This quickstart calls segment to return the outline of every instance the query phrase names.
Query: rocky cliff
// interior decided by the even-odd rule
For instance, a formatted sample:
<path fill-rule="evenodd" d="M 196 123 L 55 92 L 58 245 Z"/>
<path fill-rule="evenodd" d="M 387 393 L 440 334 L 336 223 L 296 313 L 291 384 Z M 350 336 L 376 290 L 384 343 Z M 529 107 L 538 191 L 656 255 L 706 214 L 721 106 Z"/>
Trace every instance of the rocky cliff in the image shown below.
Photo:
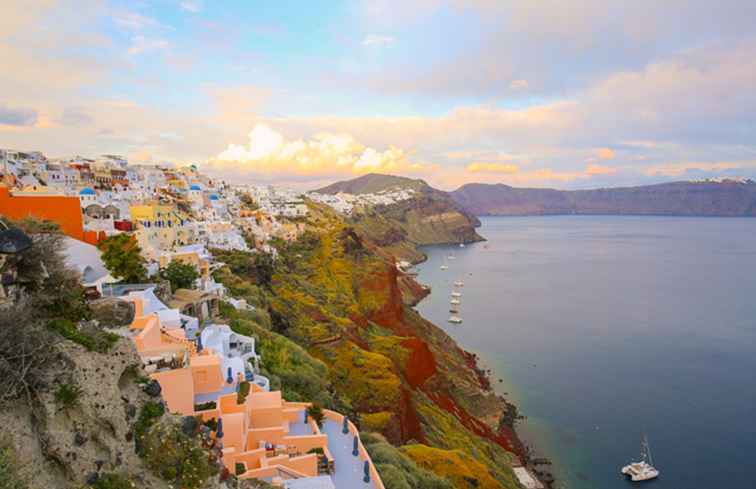
<path fill-rule="evenodd" d="M 471 213 L 478 215 L 546 215 L 573 214 L 711 216 L 756 216 L 756 183 L 749 181 L 699 182 L 677 182 L 646 186 L 569 191 L 549 189 L 516 188 L 501 184 L 467 184 L 451 193 L 452 198 Z"/>
<path fill-rule="evenodd" d="M 259 336 L 265 371 L 292 401 L 306 395 L 350 415 L 364 432 L 378 432 L 395 447 L 406 447 L 377 465 L 389 489 L 404 487 L 447 487 L 443 485 L 411 485 L 417 470 L 431 471 L 452 487 L 517 487 L 511 468 L 516 457 L 524 451 L 509 422 L 514 408 L 491 390 L 473 355 L 462 350 L 449 336 L 405 305 L 404 293 L 421 294 L 419 287 L 410 285 L 412 279 L 398 271 L 385 243 L 376 244 L 357 230 L 355 225 L 325 206 L 313 205 L 307 220 L 308 232 L 298 241 L 282 249 L 271 280 L 267 283 L 240 263 L 217 274 L 232 292 L 259 306 L 254 315 L 229 311 L 234 329 Z M 224 261 L 239 263 L 233 256 L 220 257 Z M 461 460 L 472 462 L 466 466 L 456 464 Z M 320 393 L 306 392 L 315 387 Z M 386 452 L 378 449 L 379 459 Z"/>
<path fill-rule="evenodd" d="M 481 224 L 475 216 L 468 212 L 446 193 L 433 188 L 422 180 L 379 174 L 370 174 L 352 180 L 335 183 L 317 191 L 321 193 L 350 193 L 355 195 L 402 189 L 410 189 L 414 192 L 412 198 L 396 202 L 390 205 L 379 205 L 353 213 L 348 220 L 361 235 L 397 259 L 418 262 L 424 260 L 424 255 L 416 247 L 424 245 L 475 242 L 483 239 L 474 229 Z"/>

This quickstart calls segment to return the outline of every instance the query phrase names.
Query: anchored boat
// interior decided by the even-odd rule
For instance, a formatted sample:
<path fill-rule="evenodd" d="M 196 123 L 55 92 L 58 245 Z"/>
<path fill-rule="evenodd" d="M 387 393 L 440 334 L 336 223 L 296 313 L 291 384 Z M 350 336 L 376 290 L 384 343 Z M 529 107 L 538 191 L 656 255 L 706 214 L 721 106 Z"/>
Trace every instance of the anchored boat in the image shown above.
<path fill-rule="evenodd" d="M 448 270 L 448 266 L 446 265 L 441 265 L 440 268 L 440 270 Z"/>
<path fill-rule="evenodd" d="M 646 435 L 644 434 L 641 444 L 641 461 L 632 463 L 622 468 L 621 473 L 630 476 L 632 481 L 643 481 L 653 479 L 659 476 L 659 472 L 653 465 L 650 449 Z"/>
<path fill-rule="evenodd" d="M 452 284 L 456 287 L 462 287 L 464 286 L 464 282 L 460 280 L 456 281 Z"/>
<path fill-rule="evenodd" d="M 452 316 L 447 320 L 451 323 L 460 324 L 463 322 L 462 318 L 461 318 L 457 316 Z"/>
<path fill-rule="evenodd" d="M 463 295 L 459 292 L 452 292 L 451 295 L 451 297 L 458 298 L 462 296 Z"/>
<path fill-rule="evenodd" d="M 461 301 L 457 299 L 452 299 L 450 302 L 450 304 L 455 305 L 460 305 L 461 303 Z"/>

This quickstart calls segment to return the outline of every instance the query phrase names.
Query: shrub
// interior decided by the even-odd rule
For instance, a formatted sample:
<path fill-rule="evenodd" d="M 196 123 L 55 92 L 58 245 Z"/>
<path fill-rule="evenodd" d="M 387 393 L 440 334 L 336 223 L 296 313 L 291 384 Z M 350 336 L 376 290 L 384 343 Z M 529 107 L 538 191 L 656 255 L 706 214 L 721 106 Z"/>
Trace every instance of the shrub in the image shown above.
<path fill-rule="evenodd" d="M 144 266 L 144 259 L 141 255 L 141 250 L 134 236 L 125 233 L 112 236 L 105 239 L 98 244 L 98 248 L 102 251 L 102 259 L 105 265 L 114 277 L 128 283 L 136 283 L 140 282 L 146 278 L 147 272 Z"/>
<path fill-rule="evenodd" d="M 123 475 L 116 473 L 102 473 L 97 480 L 91 487 L 95 489 L 132 489 L 135 487 L 129 478 Z"/>
<path fill-rule="evenodd" d="M 55 401 L 59 408 L 63 410 L 72 408 L 77 405 L 82 391 L 78 385 L 67 383 L 59 385 L 55 393 Z"/>
<path fill-rule="evenodd" d="M 250 391 L 250 386 L 249 382 L 245 381 L 239 384 L 239 390 L 237 394 L 237 404 L 241 404 L 245 402 L 246 398 Z"/>
<path fill-rule="evenodd" d="M 307 412 L 308 416 L 312 418 L 316 423 L 318 427 L 322 427 L 322 423 L 324 418 L 324 414 L 321 406 L 315 403 L 307 408 Z"/>
<path fill-rule="evenodd" d="M 236 462 L 235 467 L 235 474 L 238 476 L 243 474 L 247 471 L 246 470 L 245 464 L 240 462 Z"/>
<path fill-rule="evenodd" d="M 198 437 L 184 434 L 179 424 L 171 421 L 156 423 L 148 430 L 143 439 L 143 456 L 147 465 L 155 474 L 177 487 L 188 489 L 196 489 L 202 487 L 210 476 L 217 474 L 219 468 L 210 460 L 210 455 L 201 445 Z"/>
<path fill-rule="evenodd" d="M 380 434 L 364 433 L 360 437 L 363 444 L 370 455 L 380 475 L 386 489 L 453 489 L 453 485 L 445 478 L 441 477 L 430 471 L 421 467 L 399 449 L 389 444 Z"/>
<path fill-rule="evenodd" d="M 143 442 L 146 434 L 150 427 L 155 424 L 156 420 L 160 418 L 164 413 L 164 407 L 161 402 L 149 401 L 144 405 L 140 411 L 138 418 L 133 427 L 134 434 L 135 448 L 138 455 L 143 456 L 144 452 L 144 446 Z"/>
<path fill-rule="evenodd" d="M 176 260 L 174 260 L 161 272 L 161 276 L 170 282 L 172 291 L 175 291 L 180 288 L 187 289 L 193 288 L 195 280 L 199 277 L 199 274 L 193 265 Z"/>
<path fill-rule="evenodd" d="M 20 466 L 18 461 L 11 441 L 3 437 L 0 440 L 0 489 L 27 489 L 28 486 L 21 475 Z"/>
<path fill-rule="evenodd" d="M 54 319 L 47 324 L 49 329 L 78 344 L 90 351 L 95 351 L 101 353 L 107 353 L 119 339 L 118 335 L 108 332 L 100 330 L 95 330 L 91 332 L 80 331 L 77 327 L 75 323 L 68 319 Z"/>
<path fill-rule="evenodd" d="M 216 402 L 214 401 L 208 401 L 208 402 L 197 404 L 195 404 L 194 409 L 196 411 L 202 411 L 206 410 L 215 409 L 216 407 Z"/>

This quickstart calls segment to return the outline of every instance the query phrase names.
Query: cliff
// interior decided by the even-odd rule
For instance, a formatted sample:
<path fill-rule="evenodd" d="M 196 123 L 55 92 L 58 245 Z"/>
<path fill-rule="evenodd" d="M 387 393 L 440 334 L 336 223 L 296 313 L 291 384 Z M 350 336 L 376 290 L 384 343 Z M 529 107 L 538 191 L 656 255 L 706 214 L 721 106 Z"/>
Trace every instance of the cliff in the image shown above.
<path fill-rule="evenodd" d="M 405 305 L 404 291 L 419 290 L 408 285 L 411 278 L 398 271 L 385 245 L 372 243 L 355 225 L 325 206 L 313 205 L 307 220 L 307 232 L 299 240 L 282 249 L 270 281 L 241 266 L 216 274 L 234 292 L 261 306 L 255 315 L 230 311 L 232 328 L 267 338 L 259 343 L 267 375 L 282 386 L 285 395 L 295 399 L 311 385 L 321 391 L 318 401 L 350 414 L 364 432 L 378 432 L 395 446 L 412 445 L 405 451 L 396 452 L 390 459 L 402 458 L 403 462 L 376 462 L 379 470 L 404 481 L 415 480 L 415 470 L 427 470 L 448 481 L 454 487 L 518 487 L 510 467 L 523 448 L 506 420 L 515 408 L 493 393 L 478 369 L 473 356 L 459 348 L 449 336 Z M 474 461 L 474 471 L 456 473 L 441 463 L 431 464 L 423 447 L 437 460 Z M 285 363 L 301 365 L 302 375 Z M 231 257 L 219 255 L 220 260 L 229 262 Z M 416 487 L 398 485 L 386 487 Z"/>
<path fill-rule="evenodd" d="M 352 180 L 335 183 L 317 191 L 321 193 L 351 193 L 355 195 L 393 190 L 410 189 L 414 192 L 411 198 L 388 205 L 380 205 L 354 212 L 348 219 L 358 233 L 390 255 L 400 260 L 405 260 L 415 263 L 424 260 L 424 255 L 416 247 L 425 245 L 475 242 L 483 239 L 475 230 L 480 224 L 477 218 L 453 200 L 449 194 L 433 188 L 422 180 L 379 174 L 370 174 Z"/>
<path fill-rule="evenodd" d="M 501 184 L 467 184 L 449 194 L 457 203 L 475 215 L 548 215 L 571 214 L 710 216 L 756 216 L 756 182 L 726 181 L 719 182 L 710 181 L 698 182 L 677 182 L 646 186 L 568 191 L 549 189 L 516 188 Z"/>

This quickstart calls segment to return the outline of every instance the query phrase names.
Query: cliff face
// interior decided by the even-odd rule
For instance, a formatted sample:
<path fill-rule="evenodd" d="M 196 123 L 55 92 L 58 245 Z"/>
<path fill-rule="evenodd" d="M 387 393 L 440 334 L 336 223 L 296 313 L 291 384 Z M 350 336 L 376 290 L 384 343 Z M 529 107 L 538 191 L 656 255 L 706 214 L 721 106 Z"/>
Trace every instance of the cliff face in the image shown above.
<path fill-rule="evenodd" d="M 492 392 L 476 367 L 474 357 L 460 349 L 449 336 L 405 305 L 404 293 L 421 294 L 411 278 L 399 272 L 383 246 L 373 244 L 348 222 L 325 206 L 313 206 L 308 221 L 308 234 L 283 251 L 265 299 L 271 316 L 286 319 L 273 321 L 273 328 L 298 344 L 327 367 L 323 387 L 333 395 L 329 400 L 358 421 L 362 431 L 379 432 L 395 445 L 415 444 L 411 456 L 422 454 L 422 446 L 434 447 L 451 460 L 474 458 L 485 470 L 459 487 L 517 487 L 510 469 L 514 455 L 521 453 L 521 447 L 514 433 L 499 423 L 513 408 Z M 418 456 L 419 465 L 443 475 L 442 470 Z M 270 356 L 261 344 L 263 359 Z"/>
<path fill-rule="evenodd" d="M 433 188 L 423 181 L 387 175 L 371 174 L 350 181 L 338 182 L 318 191 L 322 193 L 336 193 L 340 192 L 356 194 L 371 193 L 394 189 L 410 189 L 414 191 L 413 197 L 390 205 L 380 205 L 364 211 L 357 212 L 348 220 L 361 235 L 390 255 L 398 259 L 413 262 L 423 261 L 424 256 L 416 247 L 424 245 L 475 242 L 483 239 L 475 230 L 480 224 L 477 218 L 453 200 L 449 194 Z"/>
<path fill-rule="evenodd" d="M 475 215 L 543 215 L 576 214 L 713 216 L 756 216 L 756 183 L 748 182 L 725 181 L 721 182 L 679 182 L 647 186 L 571 191 L 562 191 L 551 189 L 514 188 L 506 185 L 472 184 L 464 185 L 450 194 L 456 202 Z"/>
<path fill-rule="evenodd" d="M 135 453 L 130 435 L 139 407 L 147 401 L 147 396 L 135 382 L 136 366 L 141 364 L 130 340 L 120 340 L 108 353 L 104 354 L 89 351 L 69 341 L 63 341 L 54 348 L 59 350 L 57 368 L 51 369 L 47 389 L 41 393 L 37 406 L 33 409 L 21 402 L 0 412 L 0 421 L 22 467 L 21 474 L 31 488 L 54 488 L 83 487 L 87 481 L 96 480 L 96 475 L 109 472 L 128 473 L 140 487 L 167 488 L 169 484 L 154 477 Z M 68 396 L 63 396 L 61 386 L 72 386 Z"/>

